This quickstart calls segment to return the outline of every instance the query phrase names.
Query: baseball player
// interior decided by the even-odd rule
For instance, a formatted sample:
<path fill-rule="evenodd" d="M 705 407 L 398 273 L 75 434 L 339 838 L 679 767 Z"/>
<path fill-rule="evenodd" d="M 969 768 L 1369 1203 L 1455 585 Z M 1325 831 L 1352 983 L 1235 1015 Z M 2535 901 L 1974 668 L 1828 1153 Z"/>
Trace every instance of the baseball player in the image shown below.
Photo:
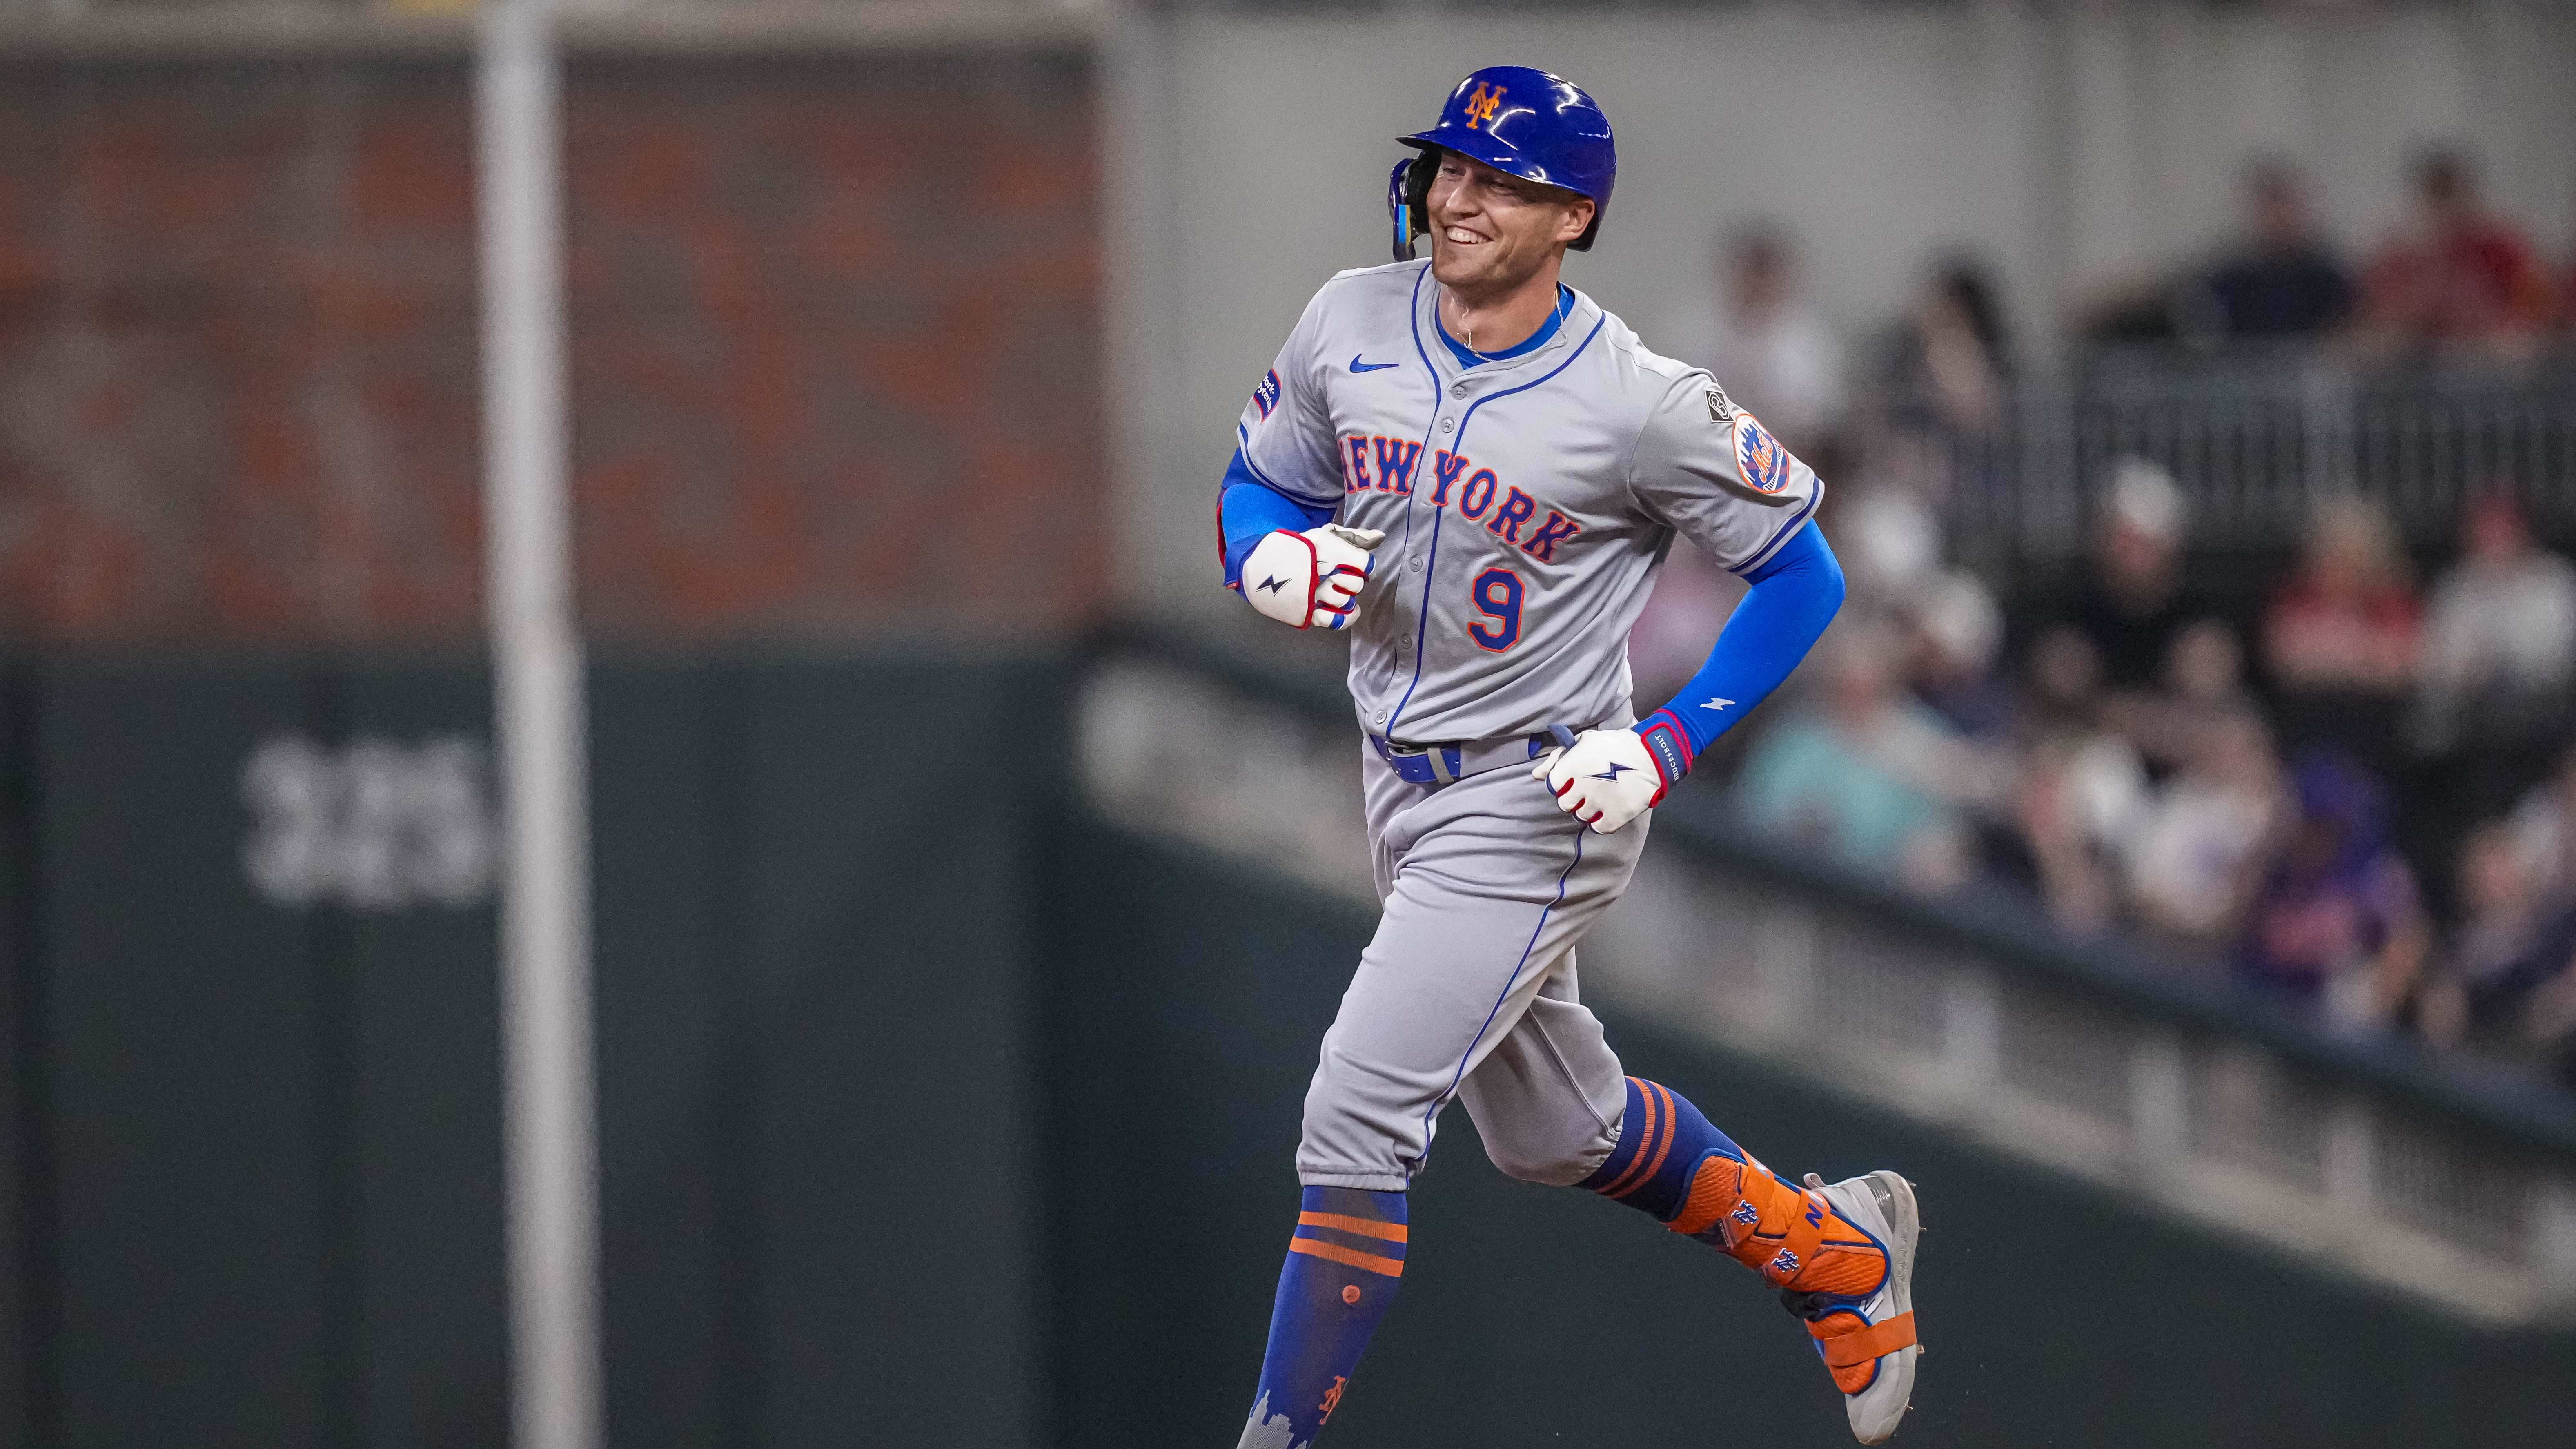
<path fill-rule="evenodd" d="M 1592 246 L 1616 176 L 1611 126 L 1585 91 L 1533 68 L 1489 67 L 1465 78 L 1389 180 L 1397 264 L 1340 273 L 1316 293 L 1242 414 L 1218 512 L 1225 581 L 1268 619 L 1348 633 L 1373 869 L 1384 912 L 1322 1045 L 1296 1156 L 1303 1193 L 1242 1449 L 1293 1449 L 1313 1442 L 1334 1412 L 1404 1272 L 1408 1183 L 1425 1161 L 1442 1108 L 1462 1100 L 1493 1162 L 1514 1178 L 1599 1192 L 1739 1260 L 1775 1287 L 1812 1336 L 1862 1443 L 1885 1441 L 1906 1409 L 1917 1354 L 1909 1282 L 1919 1224 L 1911 1185 L 1892 1171 L 1796 1186 L 1773 1173 L 1668 1086 L 1627 1076 L 1577 992 L 1574 944 L 1631 879 L 1654 806 L 1704 748 L 1784 680 L 1840 607 L 1843 575 L 1813 519 L 1823 485 L 1706 374 L 1648 351 L 1625 324 L 1558 280 L 1565 252 Z M 1668 705 L 1635 719 L 1624 642 L 1676 535 L 1704 549 L 1751 584 L 1704 668 Z"/>

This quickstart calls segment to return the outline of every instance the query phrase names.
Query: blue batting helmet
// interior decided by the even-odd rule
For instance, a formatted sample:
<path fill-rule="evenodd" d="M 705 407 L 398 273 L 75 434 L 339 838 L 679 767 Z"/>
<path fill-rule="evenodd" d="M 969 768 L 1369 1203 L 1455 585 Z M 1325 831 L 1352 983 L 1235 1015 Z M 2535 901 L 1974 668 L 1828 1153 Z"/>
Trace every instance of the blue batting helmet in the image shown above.
<path fill-rule="evenodd" d="M 1439 150 L 1455 151 L 1513 176 L 1583 194 L 1596 204 L 1593 221 L 1571 248 L 1590 249 L 1616 179 L 1615 147 L 1608 118 L 1587 92 L 1556 75 L 1527 67 L 1497 66 L 1477 70 L 1455 86 L 1433 128 L 1397 139 L 1424 154 L 1399 162 L 1390 177 L 1389 197 L 1396 260 L 1411 259 L 1413 236 L 1427 229 L 1424 209 L 1434 165 L 1422 163 Z"/>

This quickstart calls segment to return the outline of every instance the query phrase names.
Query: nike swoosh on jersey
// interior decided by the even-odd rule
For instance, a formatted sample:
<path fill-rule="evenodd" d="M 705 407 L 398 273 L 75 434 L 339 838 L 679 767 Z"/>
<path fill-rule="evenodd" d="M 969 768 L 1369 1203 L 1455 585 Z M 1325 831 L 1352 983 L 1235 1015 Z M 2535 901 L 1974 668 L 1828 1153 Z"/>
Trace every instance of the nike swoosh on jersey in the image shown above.
<path fill-rule="evenodd" d="M 1360 355 L 1355 354 L 1350 365 L 1350 371 L 1355 374 L 1387 369 L 1400 366 L 1400 364 L 1363 364 Z"/>

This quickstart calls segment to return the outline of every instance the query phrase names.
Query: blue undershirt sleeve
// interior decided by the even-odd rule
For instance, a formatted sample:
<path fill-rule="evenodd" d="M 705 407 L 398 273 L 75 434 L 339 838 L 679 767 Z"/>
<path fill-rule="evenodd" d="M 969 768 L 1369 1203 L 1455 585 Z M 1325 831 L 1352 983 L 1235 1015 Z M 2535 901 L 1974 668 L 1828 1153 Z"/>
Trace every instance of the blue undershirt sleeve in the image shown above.
<path fill-rule="evenodd" d="M 1336 511 L 1298 501 L 1256 480 L 1239 447 L 1226 471 L 1221 487 L 1219 510 L 1220 546 L 1225 587 L 1239 589 L 1242 563 L 1255 544 L 1270 532 L 1282 529 L 1300 533 L 1332 521 Z"/>
<path fill-rule="evenodd" d="M 1732 613 L 1703 668 L 1666 704 L 1635 726 L 1671 779 L 1678 779 L 1695 756 L 1755 708 L 1794 670 L 1833 619 L 1845 596 L 1845 577 L 1819 526 L 1810 521 L 1747 579 L 1751 587 Z"/>

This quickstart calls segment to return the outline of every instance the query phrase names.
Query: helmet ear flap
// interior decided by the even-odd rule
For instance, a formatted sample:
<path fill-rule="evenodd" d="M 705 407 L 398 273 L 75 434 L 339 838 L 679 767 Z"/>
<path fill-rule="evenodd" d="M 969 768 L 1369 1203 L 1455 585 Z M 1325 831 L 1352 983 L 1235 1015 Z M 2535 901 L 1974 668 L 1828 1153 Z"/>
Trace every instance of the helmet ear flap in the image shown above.
<path fill-rule="evenodd" d="M 1403 262 L 1415 259 L 1413 238 L 1429 229 L 1427 214 L 1427 195 L 1437 170 L 1436 150 L 1424 148 L 1415 155 L 1398 161 L 1390 174 L 1388 200 L 1392 230 L 1393 260 Z"/>

